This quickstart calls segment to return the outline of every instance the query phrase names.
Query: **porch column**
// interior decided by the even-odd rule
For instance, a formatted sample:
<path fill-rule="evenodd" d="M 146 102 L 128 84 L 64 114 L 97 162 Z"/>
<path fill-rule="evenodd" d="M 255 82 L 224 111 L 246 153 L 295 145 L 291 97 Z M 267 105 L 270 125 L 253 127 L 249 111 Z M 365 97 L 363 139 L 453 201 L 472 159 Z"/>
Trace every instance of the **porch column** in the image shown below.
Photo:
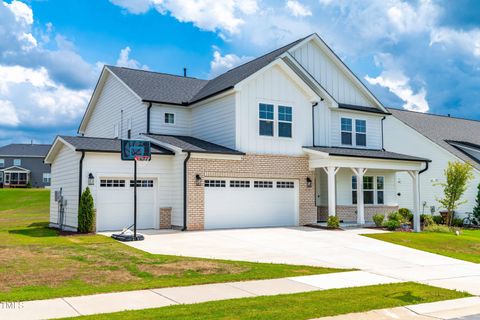
<path fill-rule="evenodd" d="M 353 172 L 354 172 L 356 176 L 357 198 L 357 223 L 362 225 L 365 224 L 364 202 L 363 181 L 364 176 L 367 170 L 368 169 L 362 168 L 351 168 Z"/>
<path fill-rule="evenodd" d="M 335 187 L 336 181 L 335 176 L 339 169 L 338 167 L 330 166 L 323 168 L 327 174 L 328 176 L 328 212 L 329 216 L 336 216 L 336 185 Z"/>
<path fill-rule="evenodd" d="M 421 230 L 420 221 L 419 206 L 420 208 L 419 201 L 419 172 L 417 171 L 408 171 L 408 172 L 412 179 L 413 204 L 413 212 L 414 216 L 413 223 L 414 231 L 416 232 L 420 232 Z"/>

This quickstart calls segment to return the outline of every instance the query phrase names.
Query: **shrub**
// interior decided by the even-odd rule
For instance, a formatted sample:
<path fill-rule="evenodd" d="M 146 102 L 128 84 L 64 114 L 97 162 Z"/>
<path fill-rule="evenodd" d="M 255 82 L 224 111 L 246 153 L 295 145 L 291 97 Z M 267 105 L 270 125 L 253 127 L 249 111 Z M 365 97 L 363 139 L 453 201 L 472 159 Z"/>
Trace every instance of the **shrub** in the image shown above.
<path fill-rule="evenodd" d="M 94 226 L 95 216 L 93 199 L 89 188 L 87 187 L 81 196 L 79 207 L 78 216 L 78 232 L 83 233 L 88 233 L 94 231 Z"/>
<path fill-rule="evenodd" d="M 329 216 L 327 222 L 327 227 L 330 228 L 339 228 L 340 226 L 339 218 L 335 216 Z"/>
<path fill-rule="evenodd" d="M 430 215 L 422 215 L 424 216 L 423 219 L 423 223 L 425 227 L 428 226 L 430 226 L 436 224 L 434 220 L 434 219 L 435 218 Z"/>
<path fill-rule="evenodd" d="M 452 221 L 452 226 L 455 227 L 459 227 L 459 228 L 463 227 L 463 219 L 459 218 L 454 218 Z"/>
<path fill-rule="evenodd" d="M 453 232 L 452 228 L 449 227 L 445 225 L 432 224 L 434 225 L 425 226 L 424 231 L 440 233 L 449 233 Z"/>
<path fill-rule="evenodd" d="M 472 212 L 475 219 L 474 224 L 480 224 L 480 183 L 477 187 L 477 191 L 478 190 L 475 202 L 475 205 Z"/>
<path fill-rule="evenodd" d="M 387 219 L 388 221 L 392 220 L 396 221 L 401 222 L 404 220 L 403 216 L 398 212 L 392 212 L 388 214 Z"/>
<path fill-rule="evenodd" d="M 383 223 L 383 224 L 387 229 L 391 231 L 395 231 L 396 229 L 400 227 L 400 222 L 397 220 L 388 220 Z"/>
<path fill-rule="evenodd" d="M 385 218 L 386 217 L 382 214 L 374 214 L 372 218 L 374 222 L 377 227 L 381 227 Z"/>
<path fill-rule="evenodd" d="M 437 216 L 432 216 L 433 220 L 436 224 L 443 224 L 444 222 L 444 220 L 442 216 L 440 215 L 435 215 Z"/>
<path fill-rule="evenodd" d="M 412 222 L 413 220 L 414 215 L 413 214 L 409 209 L 405 208 L 400 208 L 398 211 L 399 214 L 403 217 L 405 222 Z"/>

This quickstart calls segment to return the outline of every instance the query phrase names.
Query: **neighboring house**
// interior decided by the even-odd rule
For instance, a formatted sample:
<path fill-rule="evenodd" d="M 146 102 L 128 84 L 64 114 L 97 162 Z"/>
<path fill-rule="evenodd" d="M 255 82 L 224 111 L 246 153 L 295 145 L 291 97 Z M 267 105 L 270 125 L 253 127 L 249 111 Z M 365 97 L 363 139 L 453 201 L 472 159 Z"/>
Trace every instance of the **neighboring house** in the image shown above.
<path fill-rule="evenodd" d="M 41 188 L 50 186 L 50 166 L 43 163 L 43 159 L 52 145 L 40 144 L 10 144 L 0 148 L 0 187 L 5 188 L 24 187 L 31 186 L 37 188 Z"/>
<path fill-rule="evenodd" d="M 203 80 L 154 72 L 109 66 L 105 66 L 79 128 L 80 137 L 58 136 L 45 159 L 52 167 L 52 190 L 62 191 L 64 201 L 60 207 L 52 191 L 50 222 L 52 226 L 76 230 L 79 196 L 87 185 L 91 188 L 97 213 L 96 230 L 116 230 L 133 225 L 133 163 L 120 160 L 120 139 L 143 139 L 151 141 L 155 151 L 151 162 L 139 168 L 139 189 L 138 228 L 178 228 L 186 230 L 251 227 L 308 225 L 336 214 L 342 221 L 363 224 L 371 219 L 374 213 L 386 213 L 398 208 L 395 178 L 397 172 L 406 172 L 417 182 L 420 170 L 425 168 L 429 159 L 383 150 L 383 121 L 391 114 L 317 35 L 313 34 L 235 68 L 211 80 Z M 410 191 L 417 194 L 417 183 Z"/>
<path fill-rule="evenodd" d="M 388 109 L 394 115 L 385 120 L 385 147 L 392 151 L 411 154 L 421 157 L 427 157 L 432 160 L 427 171 L 420 175 L 420 201 L 422 213 L 435 213 L 446 208 L 441 208 L 437 200 L 443 196 L 443 188 L 438 184 L 445 181 L 444 171 L 447 167 L 448 162 L 458 161 L 471 163 L 474 168 L 475 179 L 471 181 L 468 188 L 463 197 L 467 202 L 462 204 L 456 211 L 459 213 L 472 212 L 477 194 L 477 187 L 480 182 L 480 121 L 394 109 Z M 411 192 L 411 182 L 405 174 L 399 173 L 397 177 L 396 186 L 398 192 L 397 201 L 401 207 L 413 208 L 413 202 Z"/>

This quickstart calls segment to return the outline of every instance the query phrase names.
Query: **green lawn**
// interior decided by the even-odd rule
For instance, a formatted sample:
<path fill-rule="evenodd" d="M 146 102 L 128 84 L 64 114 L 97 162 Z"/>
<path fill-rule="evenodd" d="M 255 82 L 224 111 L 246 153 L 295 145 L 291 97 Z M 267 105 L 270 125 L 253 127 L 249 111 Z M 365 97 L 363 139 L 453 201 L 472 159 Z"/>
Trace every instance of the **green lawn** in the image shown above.
<path fill-rule="evenodd" d="M 336 269 L 314 267 L 213 260 L 149 254 L 120 243 L 107 237 L 94 235 L 80 235 L 60 236 L 57 231 L 48 228 L 49 190 L 7 189 L 0 189 L 0 301 L 19 301 L 120 291 L 244 280 L 275 278 L 345 271 Z"/>
<path fill-rule="evenodd" d="M 452 233 L 443 233 L 423 232 L 419 233 L 407 232 L 398 232 L 363 235 L 368 237 L 393 243 L 446 256 L 476 263 L 480 263 L 480 230 L 464 230 L 459 237 Z"/>
<path fill-rule="evenodd" d="M 466 297 L 468 294 L 415 283 L 400 283 L 396 284 L 379 285 L 353 288 L 328 290 L 286 295 L 269 296 L 219 301 L 190 305 L 179 305 L 153 309 L 138 310 L 74 318 L 83 320 L 92 319 L 117 319 L 128 320 L 141 319 L 145 320 L 152 319 L 271 319 L 275 320 L 288 319 L 306 319 L 386 308 Z"/>

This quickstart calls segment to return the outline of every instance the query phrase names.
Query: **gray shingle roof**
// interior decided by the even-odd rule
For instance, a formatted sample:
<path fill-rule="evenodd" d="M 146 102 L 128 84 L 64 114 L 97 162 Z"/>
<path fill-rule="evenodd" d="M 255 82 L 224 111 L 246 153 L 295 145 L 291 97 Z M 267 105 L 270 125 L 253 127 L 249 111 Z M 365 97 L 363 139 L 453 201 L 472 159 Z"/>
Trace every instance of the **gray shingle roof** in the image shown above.
<path fill-rule="evenodd" d="M 119 139 L 98 138 L 77 136 L 58 136 L 74 147 L 78 151 L 104 152 L 121 152 L 121 140 Z M 151 150 L 152 154 L 173 154 L 172 152 L 159 146 L 151 145 Z"/>
<path fill-rule="evenodd" d="M 365 106 L 353 105 L 349 104 L 339 103 L 338 105 L 340 109 L 344 109 L 360 111 L 365 112 L 375 113 L 387 115 L 391 113 L 384 112 L 383 110 L 377 108 Z"/>
<path fill-rule="evenodd" d="M 51 145 L 47 144 L 9 144 L 0 148 L 0 156 L 16 156 L 29 157 L 27 156 L 36 157 L 44 157 L 50 149 Z"/>
<path fill-rule="evenodd" d="M 382 150 L 366 149 L 345 148 L 341 147 L 305 147 L 305 148 L 313 150 L 327 153 L 331 156 L 338 156 L 353 157 L 362 158 L 385 159 L 393 160 L 414 161 L 431 161 L 428 159 L 407 155 Z"/>
<path fill-rule="evenodd" d="M 478 169 L 480 169 L 480 164 L 476 163 L 472 163 L 472 158 L 450 144 L 449 141 L 456 141 L 476 145 L 480 145 L 480 121 L 457 118 L 439 115 L 429 114 L 390 108 L 388 110 L 398 119 L 414 129 L 424 136 L 464 161 L 469 161 Z"/>
<path fill-rule="evenodd" d="M 113 66 L 105 66 L 110 70 L 135 92 L 142 100 L 150 102 L 164 103 L 180 105 L 187 105 L 209 97 L 234 87 L 238 83 L 269 64 L 282 54 L 305 39 L 305 37 L 248 62 L 230 70 L 222 74 L 211 80 L 204 80 L 161 73 Z"/>
<path fill-rule="evenodd" d="M 203 140 L 194 137 L 188 136 L 163 135 L 155 134 L 144 134 L 148 137 L 162 143 L 168 144 L 181 149 L 185 152 L 211 153 L 220 154 L 231 154 L 242 155 L 245 154 L 239 151 L 222 146 Z"/>

